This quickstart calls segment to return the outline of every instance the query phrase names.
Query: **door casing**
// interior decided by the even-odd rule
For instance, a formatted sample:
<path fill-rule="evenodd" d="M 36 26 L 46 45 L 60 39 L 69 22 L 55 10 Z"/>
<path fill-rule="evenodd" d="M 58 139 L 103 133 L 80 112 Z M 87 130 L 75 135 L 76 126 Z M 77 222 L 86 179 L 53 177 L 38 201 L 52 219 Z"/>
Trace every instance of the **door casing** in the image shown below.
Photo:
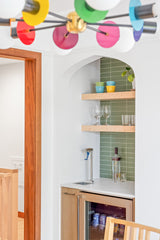
<path fill-rule="evenodd" d="M 5 58 L 21 60 L 25 61 L 25 175 L 25 183 L 24 187 L 25 191 L 24 202 L 24 240 L 41 240 L 41 53 L 34 52 L 11 48 L 13 49 L 0 50 L 0 57 Z"/>

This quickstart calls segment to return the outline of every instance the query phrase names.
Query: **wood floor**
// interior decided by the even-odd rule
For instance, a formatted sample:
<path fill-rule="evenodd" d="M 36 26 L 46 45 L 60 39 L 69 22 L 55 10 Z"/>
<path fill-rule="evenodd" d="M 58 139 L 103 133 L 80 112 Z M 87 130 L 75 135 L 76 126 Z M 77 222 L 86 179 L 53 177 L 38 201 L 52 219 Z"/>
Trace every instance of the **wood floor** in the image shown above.
<path fill-rule="evenodd" d="M 24 218 L 18 218 L 18 240 L 24 240 Z"/>

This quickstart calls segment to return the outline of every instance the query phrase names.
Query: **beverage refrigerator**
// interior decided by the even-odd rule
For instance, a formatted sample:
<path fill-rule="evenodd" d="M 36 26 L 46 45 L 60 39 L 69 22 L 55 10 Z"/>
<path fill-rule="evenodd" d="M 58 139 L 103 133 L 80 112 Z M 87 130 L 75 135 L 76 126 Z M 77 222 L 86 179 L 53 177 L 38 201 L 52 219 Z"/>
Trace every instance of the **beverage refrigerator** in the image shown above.
<path fill-rule="evenodd" d="M 98 194 L 86 193 L 81 193 L 79 197 L 79 231 L 78 229 L 79 234 L 78 239 L 81 240 L 104 240 L 104 238 L 105 226 L 107 217 L 112 217 L 126 220 L 130 221 L 134 221 L 134 199 L 127 199 L 116 197 L 112 197 Z M 114 228 L 114 239 L 117 240 L 122 240 L 124 236 L 124 229 L 123 225 L 115 225 Z"/>

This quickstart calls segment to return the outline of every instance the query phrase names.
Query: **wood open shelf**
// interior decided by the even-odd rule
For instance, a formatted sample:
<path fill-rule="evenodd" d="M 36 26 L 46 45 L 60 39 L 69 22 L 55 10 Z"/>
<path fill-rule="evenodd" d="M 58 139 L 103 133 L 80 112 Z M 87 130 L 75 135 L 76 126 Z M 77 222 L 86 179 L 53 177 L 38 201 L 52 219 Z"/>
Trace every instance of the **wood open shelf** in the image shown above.
<path fill-rule="evenodd" d="M 129 99 L 135 99 L 135 91 L 128 91 L 124 92 L 120 92 L 106 93 L 98 93 L 82 94 L 82 95 L 81 99 L 84 100 L 114 100 Z"/>
<path fill-rule="evenodd" d="M 82 131 L 85 132 L 121 132 L 134 133 L 135 131 L 135 126 L 129 126 L 113 125 L 83 125 L 82 127 Z"/>

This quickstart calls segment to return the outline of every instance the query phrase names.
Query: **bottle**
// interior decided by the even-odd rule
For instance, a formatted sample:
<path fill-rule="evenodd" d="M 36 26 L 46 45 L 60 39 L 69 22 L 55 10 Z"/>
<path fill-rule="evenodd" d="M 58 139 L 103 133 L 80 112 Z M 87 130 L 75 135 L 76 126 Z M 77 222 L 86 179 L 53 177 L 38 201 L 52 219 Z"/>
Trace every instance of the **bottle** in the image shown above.
<path fill-rule="evenodd" d="M 112 180 L 115 182 L 120 181 L 120 159 L 121 159 L 119 155 L 118 154 L 118 147 L 115 147 L 115 154 L 112 158 Z"/>

